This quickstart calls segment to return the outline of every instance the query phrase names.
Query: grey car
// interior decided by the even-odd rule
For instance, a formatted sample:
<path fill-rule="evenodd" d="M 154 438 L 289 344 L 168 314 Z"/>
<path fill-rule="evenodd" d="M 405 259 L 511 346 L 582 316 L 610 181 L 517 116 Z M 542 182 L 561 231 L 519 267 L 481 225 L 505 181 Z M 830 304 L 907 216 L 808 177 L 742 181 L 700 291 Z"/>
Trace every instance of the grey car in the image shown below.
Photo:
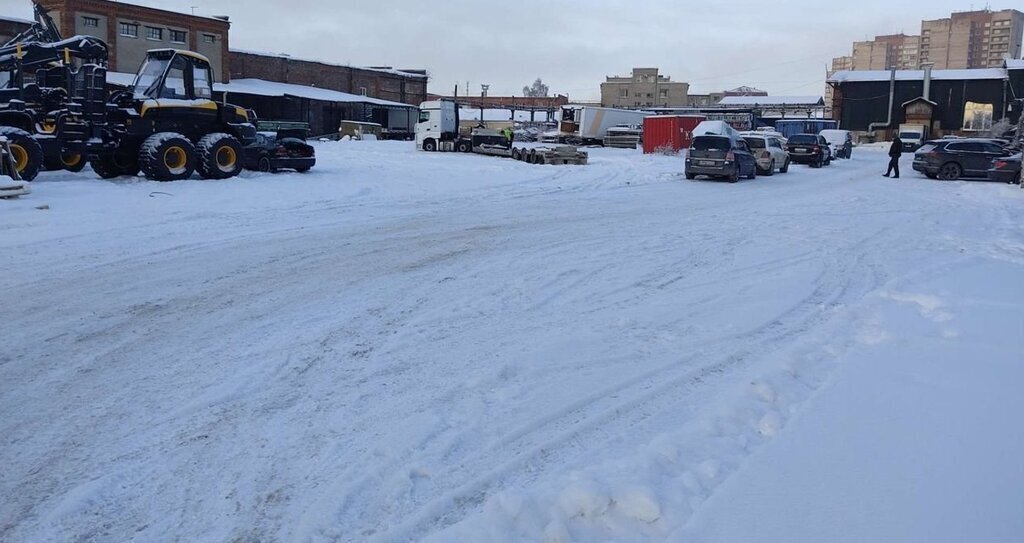
<path fill-rule="evenodd" d="M 705 175 L 714 178 L 724 178 L 731 182 L 737 182 L 741 176 L 753 180 L 757 175 L 757 165 L 756 160 L 747 143 L 742 137 L 731 135 L 702 135 L 694 138 L 692 142 L 685 161 L 685 175 L 687 179 L 693 180 L 699 175 Z"/>

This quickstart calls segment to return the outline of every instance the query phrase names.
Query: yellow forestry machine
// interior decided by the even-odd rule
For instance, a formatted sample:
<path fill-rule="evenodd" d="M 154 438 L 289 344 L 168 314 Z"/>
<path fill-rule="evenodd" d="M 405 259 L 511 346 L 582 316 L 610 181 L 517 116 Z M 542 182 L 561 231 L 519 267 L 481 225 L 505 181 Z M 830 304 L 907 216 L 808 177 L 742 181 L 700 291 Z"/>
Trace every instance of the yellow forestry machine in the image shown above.
<path fill-rule="evenodd" d="M 102 179 L 144 173 L 147 178 L 162 181 L 188 179 L 195 171 L 208 180 L 235 177 L 242 169 L 242 147 L 256 140 L 254 121 L 245 109 L 213 100 L 212 85 L 214 79 L 209 60 L 201 55 L 187 50 L 165 49 L 149 51 L 130 89 L 106 95 L 107 45 L 98 38 L 82 35 L 63 40 L 55 24 L 42 6 L 35 4 L 35 25 L 0 48 L 0 137 L 6 137 L 20 178 L 31 181 L 42 168 L 79 171 L 87 161 Z"/>

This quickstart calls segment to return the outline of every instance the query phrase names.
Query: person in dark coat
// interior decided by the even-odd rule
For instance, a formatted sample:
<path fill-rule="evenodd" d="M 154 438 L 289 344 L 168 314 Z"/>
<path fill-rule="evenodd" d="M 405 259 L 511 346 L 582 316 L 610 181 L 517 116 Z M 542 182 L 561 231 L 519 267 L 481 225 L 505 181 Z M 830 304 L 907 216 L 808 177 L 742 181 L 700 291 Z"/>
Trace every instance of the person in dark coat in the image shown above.
<path fill-rule="evenodd" d="M 890 160 L 887 171 L 884 175 L 884 177 L 890 177 L 890 175 L 894 173 L 893 178 L 900 178 L 899 162 L 903 149 L 903 143 L 898 134 L 894 139 L 888 153 L 890 157 Z"/>

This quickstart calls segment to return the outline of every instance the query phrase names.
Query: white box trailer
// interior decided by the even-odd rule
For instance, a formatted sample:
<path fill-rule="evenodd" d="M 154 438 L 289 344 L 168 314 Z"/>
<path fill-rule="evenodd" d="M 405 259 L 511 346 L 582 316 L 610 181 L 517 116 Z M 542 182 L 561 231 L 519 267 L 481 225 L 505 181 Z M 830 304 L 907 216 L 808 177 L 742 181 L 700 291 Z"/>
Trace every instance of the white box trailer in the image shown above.
<path fill-rule="evenodd" d="M 588 145 L 602 145 L 609 128 L 616 127 L 623 127 L 642 126 L 644 118 L 649 114 L 641 111 L 589 106 L 576 106 L 571 105 L 562 107 L 559 131 L 557 137 L 559 142 L 573 143 Z"/>

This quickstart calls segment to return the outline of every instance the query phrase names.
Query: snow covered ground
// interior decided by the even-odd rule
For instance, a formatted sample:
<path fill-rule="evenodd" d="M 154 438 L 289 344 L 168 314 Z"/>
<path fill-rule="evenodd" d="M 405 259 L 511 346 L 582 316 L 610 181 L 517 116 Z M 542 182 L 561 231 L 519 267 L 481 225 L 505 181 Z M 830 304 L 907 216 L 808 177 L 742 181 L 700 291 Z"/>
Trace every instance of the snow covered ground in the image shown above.
<path fill-rule="evenodd" d="M 580 167 L 539 166 L 488 157 L 416 153 L 408 142 L 319 143 L 319 166 L 310 174 L 246 174 L 240 179 L 162 184 L 134 178 L 105 182 L 86 174 L 43 173 L 27 198 L 0 202 L 0 319 L 5 325 L 0 376 L 0 541 L 505 541 L 808 541 L 1021 541 L 1024 528 L 1024 273 L 1024 190 L 984 182 L 933 182 L 906 169 L 902 180 L 882 179 L 885 151 L 864 149 L 822 171 L 794 165 L 790 173 L 734 184 L 683 180 L 681 159 L 613 149 L 591 149 L 591 164 Z"/>

